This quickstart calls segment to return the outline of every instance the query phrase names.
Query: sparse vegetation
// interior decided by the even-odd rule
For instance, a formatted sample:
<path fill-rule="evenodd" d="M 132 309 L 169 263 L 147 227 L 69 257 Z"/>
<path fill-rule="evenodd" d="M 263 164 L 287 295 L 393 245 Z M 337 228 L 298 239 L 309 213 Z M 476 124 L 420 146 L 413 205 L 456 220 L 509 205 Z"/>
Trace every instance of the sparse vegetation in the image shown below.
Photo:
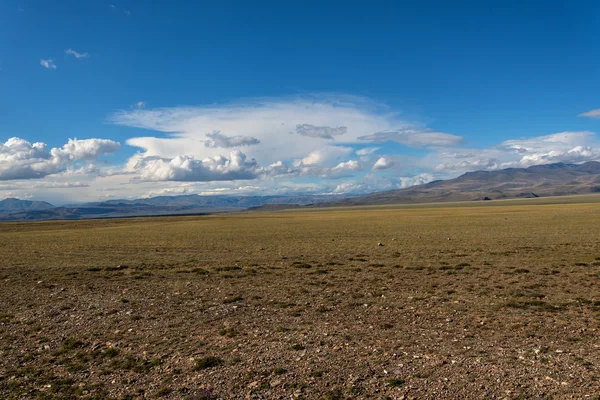
<path fill-rule="evenodd" d="M 387 381 L 387 385 L 390 387 L 400 387 L 400 386 L 404 385 L 405 381 L 403 379 L 399 379 L 395 378 L 396 379 L 391 379 Z"/>
<path fill-rule="evenodd" d="M 224 300 L 223 299 L 223 304 L 229 304 L 243 301 L 244 300 L 243 297 L 239 296 L 235 296 L 235 297 L 228 298 Z"/>
<path fill-rule="evenodd" d="M 201 370 L 205 369 L 212 368 L 222 365 L 224 362 L 222 358 L 211 356 L 209 357 L 205 357 L 198 360 L 196 360 L 194 367 L 195 370 Z"/>
<path fill-rule="evenodd" d="M 493 206 L 419 206 L 212 216 L 4 224 L 0 233 L 0 303 L 0 399 L 132 399 L 143 398 L 222 399 L 247 397 L 315 399 L 390 398 L 438 398 L 442 392 L 459 398 L 581 398 L 600 391 L 599 356 L 593 351 L 600 328 L 600 300 L 596 284 L 600 277 L 597 235 L 600 203 L 537 206 L 496 202 Z"/>

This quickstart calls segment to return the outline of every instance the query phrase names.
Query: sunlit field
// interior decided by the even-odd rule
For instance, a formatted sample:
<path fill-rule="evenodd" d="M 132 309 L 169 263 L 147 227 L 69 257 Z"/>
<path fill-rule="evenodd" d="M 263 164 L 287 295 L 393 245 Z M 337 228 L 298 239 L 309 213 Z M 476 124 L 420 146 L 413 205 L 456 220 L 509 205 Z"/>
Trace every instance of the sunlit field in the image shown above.
<path fill-rule="evenodd" d="M 143 398 L 202 399 L 297 399 L 582 398 L 600 394 L 600 203 L 571 201 L 566 204 L 542 204 L 526 201 L 471 207 L 448 205 L 220 215 L 190 217 L 0 224 L 0 399 L 139 399 Z"/>

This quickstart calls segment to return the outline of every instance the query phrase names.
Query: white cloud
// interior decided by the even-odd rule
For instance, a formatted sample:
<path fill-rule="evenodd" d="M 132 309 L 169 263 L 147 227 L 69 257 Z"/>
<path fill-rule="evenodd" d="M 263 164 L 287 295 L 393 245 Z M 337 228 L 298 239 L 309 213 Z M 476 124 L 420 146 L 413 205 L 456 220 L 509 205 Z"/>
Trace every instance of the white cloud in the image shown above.
<path fill-rule="evenodd" d="M 58 189 L 81 188 L 85 188 L 90 186 L 89 184 L 78 181 L 72 182 L 43 182 L 34 184 L 32 188 L 41 189 Z"/>
<path fill-rule="evenodd" d="M 135 103 L 130 107 L 134 108 L 141 109 L 146 107 L 147 103 L 143 101 L 139 101 Z"/>
<path fill-rule="evenodd" d="M 350 176 L 349 173 L 363 170 L 362 164 L 355 160 L 342 161 L 329 167 L 321 164 L 330 164 L 342 155 L 351 152 L 350 148 L 336 148 L 332 151 L 318 151 L 301 160 L 297 160 L 293 165 L 287 165 L 280 160 L 263 168 L 255 159 L 249 159 L 245 154 L 238 150 L 231 151 L 228 158 L 221 155 L 198 160 L 191 156 L 177 156 L 171 159 L 154 156 L 148 157 L 141 153 L 130 158 L 125 168 L 125 173 L 132 175 L 131 180 L 135 182 L 162 181 L 209 182 L 242 180 L 284 178 L 309 177 L 315 177 L 327 179 L 337 179 Z"/>
<path fill-rule="evenodd" d="M 384 177 L 373 174 L 369 174 L 358 180 L 353 180 L 337 184 L 330 192 L 334 194 L 346 194 L 357 195 L 381 191 L 403 189 L 411 186 L 423 184 L 430 182 L 435 178 L 431 173 L 422 173 L 414 176 Z"/>
<path fill-rule="evenodd" d="M 40 66 L 41 64 L 44 68 L 51 69 L 56 69 L 57 67 L 54 63 L 52 59 L 40 59 Z"/>
<path fill-rule="evenodd" d="M 61 162 L 67 162 L 79 160 L 89 161 L 97 159 L 101 155 L 113 153 L 120 149 L 120 143 L 106 139 L 97 139 L 97 138 L 82 140 L 76 139 L 69 139 L 67 144 L 66 144 L 61 148 L 53 148 L 50 152 L 51 156 Z"/>
<path fill-rule="evenodd" d="M 89 58 L 89 54 L 87 52 L 83 53 L 80 53 L 70 48 L 65 50 L 65 54 L 67 55 L 71 55 L 78 59 L 80 59 Z"/>
<path fill-rule="evenodd" d="M 220 156 L 198 160 L 188 156 L 178 156 L 169 160 L 151 157 L 138 159 L 135 165 L 132 166 L 135 173 L 139 175 L 139 180 L 144 181 L 220 181 L 254 179 L 258 177 L 262 170 L 254 159 L 248 160 L 246 155 L 237 150 L 231 152 L 229 158 Z"/>
<path fill-rule="evenodd" d="M 598 140 L 593 132 L 567 132 L 522 139 L 507 140 L 495 146 L 477 149 L 465 146 L 461 137 L 420 127 L 417 121 L 403 121 L 386 108 L 359 98 L 340 96 L 318 96 L 277 99 L 260 99 L 247 102 L 205 107 L 145 108 L 143 101 L 111 116 L 110 120 L 116 124 L 150 130 L 146 135 L 129 139 L 126 143 L 141 149 L 123 166 L 96 163 L 98 156 L 116 151 L 119 143 L 99 139 L 73 140 L 60 147 L 48 150 L 45 144 L 12 139 L 0 146 L 0 181 L 11 179 L 11 187 L 0 182 L 0 197 L 11 193 L 62 202 L 59 187 L 69 188 L 62 196 L 83 201 L 113 198 L 132 198 L 163 193 L 245 194 L 249 195 L 315 193 L 361 193 L 402 188 L 442 178 L 452 178 L 464 172 L 482 169 L 489 170 L 556 162 L 576 163 L 600 159 Z M 397 151 L 398 147 L 375 144 L 388 141 L 426 150 L 413 153 Z M 34 186 L 25 179 L 47 177 Z"/>
<path fill-rule="evenodd" d="M 222 148 L 226 148 L 246 146 L 256 145 L 260 143 L 259 139 L 249 136 L 226 136 L 217 131 L 205 135 L 211 140 L 205 141 L 205 147 Z"/>
<path fill-rule="evenodd" d="M 102 155 L 113 153 L 119 149 L 119 143 L 102 139 L 90 139 L 84 140 L 70 139 L 62 148 L 52 148 L 49 152 L 45 143 L 38 142 L 33 144 L 17 137 L 9 139 L 4 143 L 0 143 L 0 180 L 32 179 L 63 172 L 75 162 L 82 161 L 93 161 Z"/>
<path fill-rule="evenodd" d="M 430 148 L 455 146 L 463 143 L 463 139 L 459 136 L 441 132 L 436 132 L 429 129 L 424 129 L 413 127 L 402 127 L 404 128 L 394 130 L 377 132 L 372 134 L 362 136 L 357 139 L 377 143 L 383 143 L 389 141 L 393 141 L 409 147 L 420 148 L 432 147 Z"/>
<path fill-rule="evenodd" d="M 585 117 L 597 119 L 600 119 L 600 107 L 599 109 L 595 109 L 582 113 L 577 116 L 581 117 Z"/>
<path fill-rule="evenodd" d="M 355 160 L 348 160 L 350 161 L 340 163 L 336 166 L 331 169 L 335 172 L 340 171 L 359 171 L 363 169 L 362 165 L 357 161 Z"/>
<path fill-rule="evenodd" d="M 330 139 L 334 139 L 334 136 L 344 135 L 347 131 L 347 127 L 343 126 L 338 127 L 322 126 L 317 126 L 309 124 L 297 124 L 295 132 L 298 134 L 304 136 L 316 138 Z"/>
<path fill-rule="evenodd" d="M 356 151 L 355 153 L 359 156 L 361 157 L 368 156 L 373 154 L 381 148 L 378 147 L 367 147 Z"/>
<path fill-rule="evenodd" d="M 579 163 L 600 160 L 600 144 L 593 132 L 585 131 L 565 132 L 525 139 L 507 140 L 497 146 L 485 149 L 457 149 L 442 151 L 427 157 L 428 161 L 436 164 L 436 171 L 450 171 L 463 172 L 477 170 L 494 170 L 508 168 L 522 168 L 540 164 L 559 163 Z"/>
<path fill-rule="evenodd" d="M 394 166 L 394 162 L 388 158 L 386 157 L 382 157 L 377 160 L 377 162 L 373 165 L 372 170 L 375 171 L 388 169 Z"/>
<path fill-rule="evenodd" d="M 352 152 L 352 149 L 348 147 L 336 146 L 326 146 L 314 151 L 313 151 L 305 157 L 299 160 L 294 163 L 295 166 L 306 166 L 329 165 L 345 157 Z"/>
<path fill-rule="evenodd" d="M 404 143 L 412 143 L 418 147 L 431 147 L 459 143 L 461 139 L 457 136 L 421 130 L 409 136 L 407 132 L 415 124 L 398 119 L 397 114 L 389 112 L 387 108 L 358 97 L 325 95 L 276 99 L 256 99 L 245 102 L 203 107 L 178 107 L 137 110 L 123 110 L 111 115 L 110 122 L 120 125 L 145 129 L 168 134 L 152 134 L 142 137 L 132 137 L 126 144 L 141 148 L 144 155 L 170 159 L 184 155 L 200 159 L 221 155 L 219 147 L 206 147 L 206 132 L 218 132 L 225 137 L 252 137 L 260 143 L 244 150 L 249 157 L 254 158 L 264 166 L 280 161 L 287 163 L 308 158 L 313 153 L 323 148 L 323 138 L 335 138 L 345 146 L 349 144 L 364 144 L 374 140 L 370 136 L 377 132 L 404 132 Z M 326 148 L 338 147 L 331 143 Z"/>

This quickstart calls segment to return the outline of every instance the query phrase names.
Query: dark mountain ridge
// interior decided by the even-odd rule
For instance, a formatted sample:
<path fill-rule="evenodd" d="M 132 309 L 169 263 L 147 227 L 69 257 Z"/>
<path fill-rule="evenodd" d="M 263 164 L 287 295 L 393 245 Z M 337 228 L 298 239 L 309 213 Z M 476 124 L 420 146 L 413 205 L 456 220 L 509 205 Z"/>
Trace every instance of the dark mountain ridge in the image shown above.
<path fill-rule="evenodd" d="M 496 171 L 480 171 L 468 172 L 454 179 L 433 181 L 427 184 L 401 189 L 374 193 L 334 202 L 316 205 L 317 207 L 330 206 L 393 204 L 406 204 L 438 202 L 489 200 L 515 198 L 540 197 L 585 194 L 600 192 L 600 162 L 593 161 L 578 165 L 561 163 L 533 166 L 526 168 L 512 168 Z"/>

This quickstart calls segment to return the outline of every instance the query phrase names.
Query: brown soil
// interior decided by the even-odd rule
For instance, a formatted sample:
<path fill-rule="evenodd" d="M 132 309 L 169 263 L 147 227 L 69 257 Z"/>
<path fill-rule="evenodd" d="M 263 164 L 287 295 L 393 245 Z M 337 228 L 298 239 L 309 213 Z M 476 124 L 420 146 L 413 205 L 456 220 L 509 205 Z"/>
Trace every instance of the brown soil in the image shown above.
<path fill-rule="evenodd" d="M 0 224 L 0 399 L 139 399 L 144 398 L 231 399 L 297 399 L 581 398 L 600 395 L 600 289 L 600 204 L 348 210 L 175 218 L 11 224 Z"/>

